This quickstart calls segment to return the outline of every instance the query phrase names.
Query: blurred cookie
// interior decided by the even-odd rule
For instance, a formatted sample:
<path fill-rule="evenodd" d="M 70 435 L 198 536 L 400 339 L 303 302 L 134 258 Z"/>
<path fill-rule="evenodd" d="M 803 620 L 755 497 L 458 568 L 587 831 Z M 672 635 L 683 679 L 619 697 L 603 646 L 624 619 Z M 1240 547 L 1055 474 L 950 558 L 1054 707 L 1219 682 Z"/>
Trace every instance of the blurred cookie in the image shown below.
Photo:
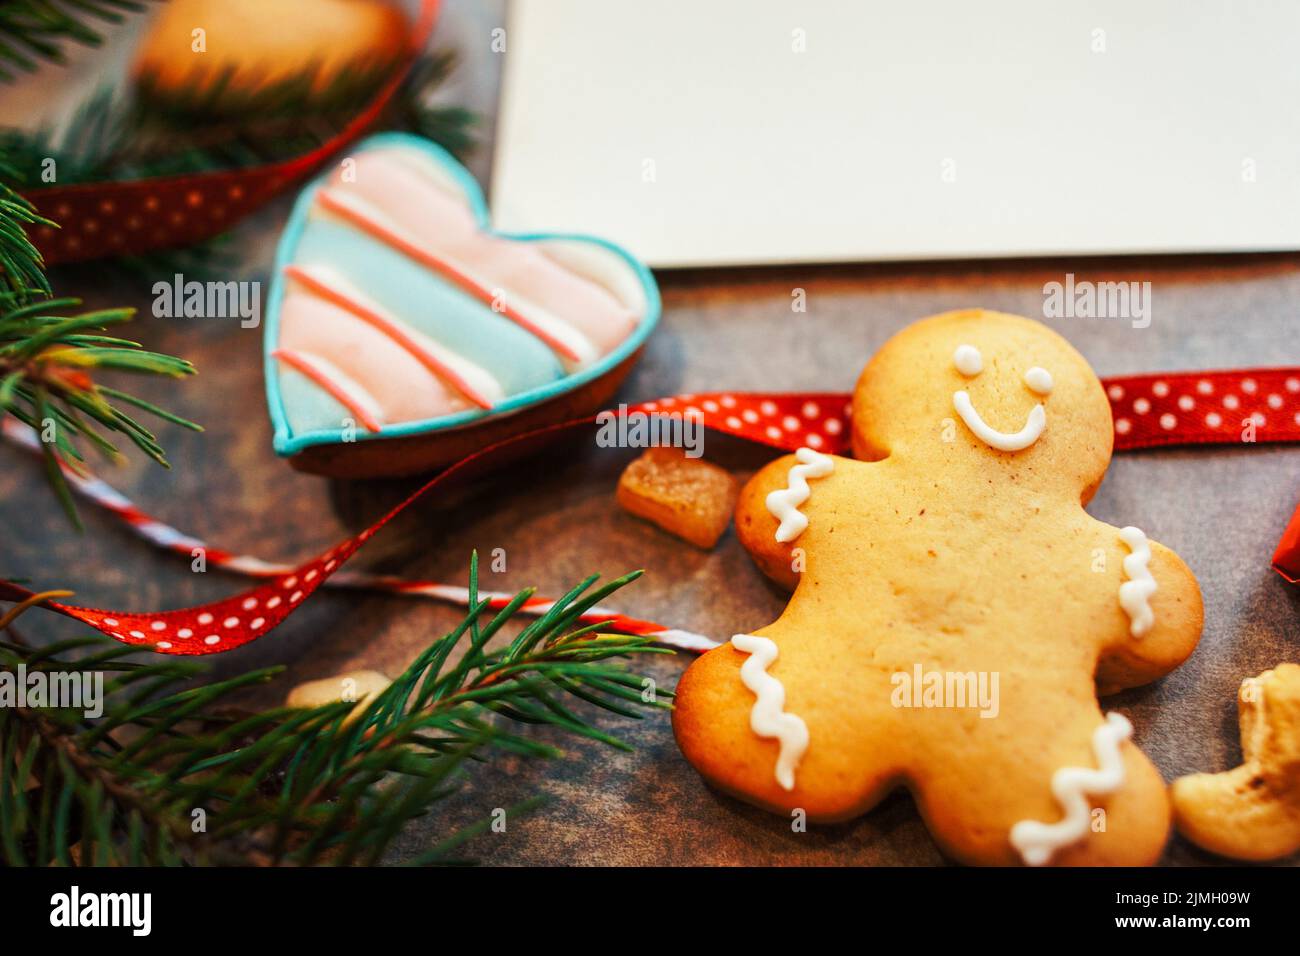
<path fill-rule="evenodd" d="M 320 91 L 339 79 L 350 83 L 368 75 L 378 79 L 384 68 L 401 56 L 411 27 L 401 8 L 380 0 L 173 0 L 162 7 L 138 50 L 132 70 L 135 80 L 160 99 L 210 89 L 220 81 L 223 94 L 239 94 L 296 77 L 311 76 L 309 90 Z"/>
<path fill-rule="evenodd" d="M 1171 792 L 1177 828 L 1185 837 L 1206 850 L 1235 859 L 1261 861 L 1276 859 L 1300 851 L 1300 665 L 1284 662 L 1254 678 L 1244 680 L 1237 695 L 1243 764 L 1226 772 L 1187 775 L 1174 781 Z"/>

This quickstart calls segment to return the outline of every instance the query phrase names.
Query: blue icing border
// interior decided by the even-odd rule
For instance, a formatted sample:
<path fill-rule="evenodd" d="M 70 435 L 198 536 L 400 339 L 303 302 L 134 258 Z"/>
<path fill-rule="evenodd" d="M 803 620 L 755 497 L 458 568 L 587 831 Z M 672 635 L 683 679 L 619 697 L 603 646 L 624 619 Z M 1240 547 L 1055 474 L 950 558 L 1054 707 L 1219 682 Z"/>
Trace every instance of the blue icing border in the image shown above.
<path fill-rule="evenodd" d="M 279 363 L 271 356 L 279 341 L 280 309 L 285 290 L 284 268 L 293 262 L 308 225 L 308 214 L 317 191 L 330 175 L 330 170 L 313 180 L 299 195 L 279 243 L 267 300 L 263 347 L 263 362 L 268 408 L 274 431 L 273 445 L 277 455 L 291 456 L 309 447 L 347 441 L 366 441 L 430 434 L 511 413 L 553 398 L 606 374 L 640 348 L 658 322 L 661 312 L 661 302 L 656 284 L 648 268 L 620 246 L 598 237 L 564 233 L 506 233 L 490 229 L 487 205 L 475 178 L 447 151 L 426 139 L 406 133 L 385 133 L 367 138 L 355 147 L 353 154 L 369 149 L 398 146 L 418 149 L 443 166 L 465 195 L 481 228 L 495 235 L 519 241 L 571 240 L 600 246 L 623 259 L 642 284 L 646 300 L 645 313 L 638 325 L 616 348 L 586 368 L 506 398 L 491 410 L 473 409 L 431 419 L 386 425 L 377 432 L 362 430 L 347 434 L 343 429 L 316 429 L 296 434 L 290 426 L 281 387 Z"/>
<path fill-rule="evenodd" d="M 285 367 L 278 369 L 279 380 L 278 386 L 285 399 L 286 412 L 289 408 L 310 408 L 321 421 L 340 422 L 346 419 L 352 419 L 356 416 L 331 395 L 295 369 Z M 298 418 L 312 417 L 300 410 L 297 414 Z M 359 425 L 356 430 L 360 432 L 363 428 Z"/>

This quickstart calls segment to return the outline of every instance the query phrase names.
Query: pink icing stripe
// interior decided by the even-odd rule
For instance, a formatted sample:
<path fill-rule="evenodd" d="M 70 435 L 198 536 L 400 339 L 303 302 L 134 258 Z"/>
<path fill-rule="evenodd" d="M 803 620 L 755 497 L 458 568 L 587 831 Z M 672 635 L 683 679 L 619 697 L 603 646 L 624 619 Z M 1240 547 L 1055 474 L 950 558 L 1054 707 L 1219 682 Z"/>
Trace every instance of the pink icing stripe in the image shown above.
<path fill-rule="evenodd" d="M 338 181 L 332 186 L 364 201 L 430 251 L 474 274 L 482 284 L 507 291 L 566 322 L 605 352 L 613 347 L 635 328 L 636 316 L 607 287 L 545 254 L 545 244 L 527 243 L 495 236 L 480 226 L 464 196 L 436 182 L 434 171 L 417 167 L 398 156 L 380 151 L 360 157 L 355 183 Z"/>
<path fill-rule="evenodd" d="M 325 360 L 340 373 L 331 376 L 343 382 L 354 382 L 377 403 L 373 415 L 386 423 L 416 421 L 474 408 L 462 395 L 425 367 L 418 359 L 372 325 L 358 319 L 353 314 L 289 281 L 281 305 L 281 326 L 278 346 Z"/>
<path fill-rule="evenodd" d="M 485 409 L 491 409 L 492 403 L 474 388 L 458 373 L 424 348 L 395 323 L 314 277 L 297 266 L 289 265 L 284 270 L 286 275 L 319 297 L 341 308 L 372 326 L 387 336 L 416 359 L 432 373 L 450 385 L 475 404 Z"/>
<path fill-rule="evenodd" d="M 568 360 L 579 363 L 580 357 L 568 345 L 551 335 L 450 264 L 426 251 L 367 215 L 337 200 L 324 188 L 317 193 L 317 202 L 332 213 L 346 220 L 371 235 L 392 246 L 414 260 L 440 273 L 484 303 L 498 311 L 537 337 Z"/>
<path fill-rule="evenodd" d="M 311 380 L 338 401 L 358 418 L 370 432 L 379 432 L 382 426 L 348 390 L 328 376 L 309 356 L 289 349 L 280 348 L 273 351 L 272 356 L 301 373 Z"/>

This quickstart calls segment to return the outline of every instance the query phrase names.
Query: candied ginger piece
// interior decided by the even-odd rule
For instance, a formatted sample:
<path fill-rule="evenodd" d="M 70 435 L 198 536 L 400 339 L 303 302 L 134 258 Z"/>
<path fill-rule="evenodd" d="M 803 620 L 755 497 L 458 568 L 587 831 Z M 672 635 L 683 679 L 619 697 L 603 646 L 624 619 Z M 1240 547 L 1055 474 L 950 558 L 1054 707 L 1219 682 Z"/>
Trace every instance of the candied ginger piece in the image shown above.
<path fill-rule="evenodd" d="M 700 548 L 711 549 L 729 525 L 737 495 L 737 482 L 724 469 L 698 458 L 689 458 L 681 448 L 651 448 L 627 466 L 619 481 L 617 499 L 624 509 L 655 524 L 672 534 Z"/>

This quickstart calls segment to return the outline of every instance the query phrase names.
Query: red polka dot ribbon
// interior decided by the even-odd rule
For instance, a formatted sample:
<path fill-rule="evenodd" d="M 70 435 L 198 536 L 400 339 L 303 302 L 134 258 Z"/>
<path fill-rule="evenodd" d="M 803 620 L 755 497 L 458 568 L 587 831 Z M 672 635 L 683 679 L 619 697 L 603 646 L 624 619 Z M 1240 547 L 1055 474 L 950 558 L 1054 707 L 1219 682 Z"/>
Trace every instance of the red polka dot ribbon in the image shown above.
<path fill-rule="evenodd" d="M 777 448 L 791 451 L 805 446 L 828 453 L 844 453 L 849 447 L 850 396 L 842 393 L 763 394 L 747 393 L 710 393 L 706 394 L 687 394 L 640 403 L 629 407 L 627 412 L 679 416 L 717 431 Z"/>
<path fill-rule="evenodd" d="M 283 566 L 210 548 L 147 515 L 101 481 L 68 473 L 75 489 L 115 513 L 152 542 L 189 556 L 195 547 L 204 547 L 210 565 L 263 579 L 257 586 L 216 602 L 173 611 L 138 613 L 105 610 L 48 602 L 42 606 L 84 622 L 116 640 L 172 655 L 203 655 L 235 649 L 271 631 L 331 577 L 338 577 L 338 586 L 375 588 L 465 602 L 464 590 L 438 584 L 339 571 L 352 555 L 397 514 L 434 491 L 487 470 L 502 450 L 530 442 L 540 447 L 558 432 L 593 424 L 600 415 L 528 432 L 490 445 L 443 471 L 368 528 L 300 565 Z M 1104 379 L 1116 423 L 1115 449 L 1132 450 L 1157 446 L 1300 441 L 1300 369 L 1261 369 L 1248 371 L 1158 374 Z M 601 415 L 646 413 L 686 418 L 714 430 L 787 451 L 806 446 L 829 453 L 845 453 L 849 447 L 849 395 L 842 393 L 762 394 L 723 392 L 679 395 L 627 406 Z M 609 620 L 614 628 L 663 637 L 666 642 L 698 651 L 712 645 L 708 638 L 596 608 L 593 619 Z M 0 580 L 0 600 L 23 601 L 33 592 Z M 6 434 L 31 444 L 30 430 L 16 424 L 6 426 Z M 1300 523 L 1295 523 L 1291 549 L 1300 548 Z M 1300 554 L 1292 554 L 1294 569 L 1300 573 Z M 537 597 L 533 603 L 544 608 L 548 599 Z"/>
<path fill-rule="evenodd" d="M 222 233 L 289 186 L 303 179 L 362 134 L 379 116 L 404 79 L 431 32 L 439 7 L 439 0 L 422 0 L 420 15 L 410 39 L 408 56 L 365 108 L 343 130 L 313 151 L 286 161 L 249 168 L 117 182 L 86 183 L 28 190 L 24 194 L 40 213 L 58 223 L 60 227 L 38 226 L 29 235 L 49 266 L 110 256 L 127 256 L 192 245 Z"/>
<path fill-rule="evenodd" d="M 1126 376 L 1103 381 L 1111 404 L 1115 428 L 1115 448 L 1121 450 L 1170 445 L 1266 442 L 1290 442 L 1300 440 L 1300 368 L 1268 368 L 1243 371 L 1225 371 Z"/>

